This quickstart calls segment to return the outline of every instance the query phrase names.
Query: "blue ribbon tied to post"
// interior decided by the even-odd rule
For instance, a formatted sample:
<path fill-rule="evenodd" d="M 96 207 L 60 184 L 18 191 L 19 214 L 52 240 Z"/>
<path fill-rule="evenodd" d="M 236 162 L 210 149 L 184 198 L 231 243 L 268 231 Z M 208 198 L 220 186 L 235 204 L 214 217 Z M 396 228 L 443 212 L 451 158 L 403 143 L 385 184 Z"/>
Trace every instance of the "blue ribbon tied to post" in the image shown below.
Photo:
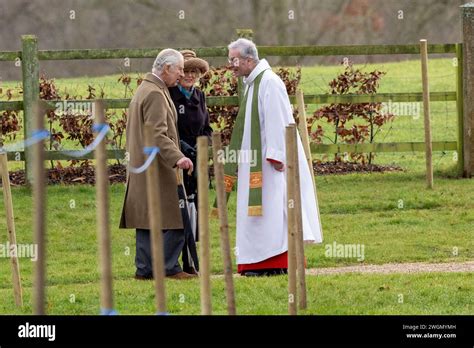
<path fill-rule="evenodd" d="M 0 153 L 10 152 L 14 152 L 22 149 L 22 148 L 17 148 L 23 144 L 23 149 L 32 146 L 32 145 L 36 144 L 42 140 L 47 139 L 50 135 L 49 131 L 48 131 L 44 129 L 38 129 L 31 132 L 31 136 L 25 140 L 13 144 L 9 146 L 3 147 L 0 148 Z"/>
<path fill-rule="evenodd" d="M 135 174 L 139 174 L 144 172 L 151 164 L 156 156 L 160 151 L 159 147 L 155 146 L 150 146 L 152 147 L 144 147 L 143 151 L 145 155 L 147 155 L 148 156 L 144 164 L 141 166 L 137 168 L 129 166 L 128 167 L 128 171 Z"/>
<path fill-rule="evenodd" d="M 87 147 L 82 150 L 62 151 L 67 155 L 73 157 L 79 158 L 84 156 L 92 152 L 105 137 L 110 129 L 109 125 L 108 125 L 104 123 L 102 124 L 96 124 L 91 127 L 93 131 L 98 133 L 93 142 L 87 146 Z"/>

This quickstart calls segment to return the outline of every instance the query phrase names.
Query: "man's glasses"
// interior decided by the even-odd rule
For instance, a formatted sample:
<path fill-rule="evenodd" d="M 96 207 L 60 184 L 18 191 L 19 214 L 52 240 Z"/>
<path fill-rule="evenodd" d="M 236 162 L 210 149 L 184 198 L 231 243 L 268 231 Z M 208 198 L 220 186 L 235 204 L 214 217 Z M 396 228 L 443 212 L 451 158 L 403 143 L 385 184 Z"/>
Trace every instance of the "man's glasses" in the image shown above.
<path fill-rule="evenodd" d="M 233 58 L 229 58 L 228 61 L 228 62 L 231 66 L 238 67 L 240 62 L 240 59 L 244 59 L 246 58 L 234 57 Z"/>

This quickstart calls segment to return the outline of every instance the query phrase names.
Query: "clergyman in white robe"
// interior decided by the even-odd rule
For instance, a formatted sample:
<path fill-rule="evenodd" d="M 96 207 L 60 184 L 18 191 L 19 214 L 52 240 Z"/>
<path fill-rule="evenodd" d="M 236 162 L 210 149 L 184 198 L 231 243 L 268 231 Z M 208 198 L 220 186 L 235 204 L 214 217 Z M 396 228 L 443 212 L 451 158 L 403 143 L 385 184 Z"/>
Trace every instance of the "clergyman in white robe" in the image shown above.
<path fill-rule="evenodd" d="M 295 123 L 288 95 L 284 83 L 271 69 L 267 61 L 263 58 L 244 81 L 248 96 L 246 106 L 245 123 L 241 148 L 241 152 L 248 153 L 250 149 L 250 120 L 254 80 L 260 72 L 267 69 L 262 78 L 258 94 L 258 107 L 259 111 L 262 151 L 262 173 L 263 177 L 262 194 L 262 216 L 248 216 L 249 179 L 251 162 L 247 157 L 239 160 L 238 173 L 237 201 L 236 240 L 236 256 L 238 265 L 257 263 L 287 252 L 288 248 L 287 225 L 288 218 L 287 205 L 285 127 L 292 123 Z M 303 232 L 304 241 L 310 243 L 321 243 L 322 239 L 317 204 L 311 175 L 299 134 L 298 135 L 298 154 L 301 192 Z M 285 170 L 281 172 L 274 169 L 269 160 L 277 161 L 285 164 Z"/>

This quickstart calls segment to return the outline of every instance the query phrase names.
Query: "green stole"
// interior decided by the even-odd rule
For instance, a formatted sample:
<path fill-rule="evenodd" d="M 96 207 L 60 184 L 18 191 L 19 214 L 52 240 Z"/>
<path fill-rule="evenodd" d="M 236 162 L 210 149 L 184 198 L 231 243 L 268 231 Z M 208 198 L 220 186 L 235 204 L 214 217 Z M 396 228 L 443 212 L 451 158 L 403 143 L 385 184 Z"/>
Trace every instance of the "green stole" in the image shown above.
<path fill-rule="evenodd" d="M 262 216 L 262 154 L 259 111 L 258 110 L 258 93 L 261 80 L 266 69 L 259 74 L 255 79 L 253 83 L 253 89 L 251 113 L 251 134 L 250 149 L 251 153 L 247 158 L 256 153 L 256 166 L 250 166 L 249 189 L 248 216 Z M 238 114 L 234 124 L 234 128 L 231 137 L 229 148 L 229 153 L 233 153 L 237 154 L 240 153 L 244 130 L 245 117 L 249 86 L 240 105 Z M 226 162 L 224 166 L 224 176 L 226 195 L 227 201 L 237 180 L 238 160 L 238 155 L 235 161 Z"/>

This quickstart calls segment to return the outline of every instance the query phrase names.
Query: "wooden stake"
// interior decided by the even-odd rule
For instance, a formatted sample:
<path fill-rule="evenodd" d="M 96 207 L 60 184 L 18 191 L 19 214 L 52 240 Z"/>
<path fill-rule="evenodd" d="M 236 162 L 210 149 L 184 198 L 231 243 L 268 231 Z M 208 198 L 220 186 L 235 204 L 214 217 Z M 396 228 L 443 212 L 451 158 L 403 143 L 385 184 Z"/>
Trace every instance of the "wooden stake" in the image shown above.
<path fill-rule="evenodd" d="M 2 181 L 4 202 L 6 214 L 8 237 L 10 245 L 16 245 L 16 235 L 11 191 L 7 159 L 7 153 L 0 153 L 0 168 Z M 15 302 L 17 306 L 23 306 L 22 290 L 20 273 L 19 260 L 16 254 L 10 257 L 12 269 L 12 278 Z"/>
<path fill-rule="evenodd" d="M 23 103 L 23 130 L 24 138 L 26 139 L 30 137 L 32 132 L 35 128 L 36 104 L 39 99 L 39 92 L 40 86 L 39 82 L 40 78 L 40 71 L 38 53 L 38 38 L 33 35 L 24 35 L 21 37 L 22 41 L 21 64 L 22 71 Z M 26 183 L 30 188 L 33 183 L 34 178 L 33 161 L 33 148 L 27 147 L 24 149 Z"/>
<path fill-rule="evenodd" d="M 321 238 L 323 238 L 323 232 L 320 215 L 319 205 L 318 201 L 317 188 L 315 180 L 314 170 L 312 160 L 309 136 L 308 137 L 307 122 L 306 113 L 303 92 L 298 88 L 296 95 L 298 110 L 299 119 L 298 128 L 306 158 L 310 172 L 313 184 L 314 191 L 315 195 L 316 207 L 318 215 L 318 220 L 319 226 L 321 233 Z"/>
<path fill-rule="evenodd" d="M 101 310 L 104 314 L 113 310 L 113 297 L 112 274 L 111 247 L 111 243 L 109 221 L 109 205 L 108 190 L 109 184 L 107 162 L 106 144 L 105 139 L 97 145 L 95 152 L 95 158 L 96 162 L 95 175 L 96 179 L 97 221 L 97 228 L 99 247 L 99 258 L 101 281 L 101 289 L 100 302 Z M 94 122 L 96 126 L 106 125 L 104 105 L 102 101 L 96 101 L 94 104 Z"/>
<path fill-rule="evenodd" d="M 457 157 L 458 177 L 466 177 L 465 167 L 464 148 L 464 114 L 463 109 L 464 105 L 463 84 L 463 44 L 459 43 L 456 43 L 456 57 L 457 61 L 456 74 L 456 95 L 457 117 L 457 126 L 458 130 L 457 139 Z"/>
<path fill-rule="evenodd" d="M 166 309 L 165 274 L 163 237 L 162 226 L 162 198 L 159 183 L 159 178 L 160 174 L 158 170 L 157 155 L 146 171 L 147 193 L 149 218 L 150 224 L 152 255 L 152 262 L 155 291 L 155 298 L 157 310 L 159 314 L 166 314 Z M 153 136 L 153 130 L 151 126 L 145 126 L 145 142 L 146 146 L 156 146 Z"/>
<path fill-rule="evenodd" d="M 229 238 L 229 230 L 225 187 L 224 180 L 224 172 L 223 163 L 217 159 L 222 151 L 221 134 L 218 132 L 214 132 L 212 136 L 213 160 L 216 185 L 218 212 L 220 227 L 220 241 L 223 259 L 225 283 L 226 289 L 227 307 L 229 315 L 235 315 L 236 311 L 233 278 L 232 263 Z"/>
<path fill-rule="evenodd" d="M 296 198 L 296 186 L 295 182 L 296 172 L 296 160 L 295 156 L 296 140 L 296 126 L 292 124 L 286 127 L 286 149 L 287 171 L 287 188 L 288 210 L 288 310 L 290 315 L 297 315 L 297 278 L 296 269 L 297 265 L 296 252 L 296 243 L 297 227 L 296 206 L 295 202 Z"/>
<path fill-rule="evenodd" d="M 433 178 L 432 155 L 432 141 L 430 119 L 429 80 L 428 82 L 428 61 L 427 44 L 427 40 L 422 39 L 424 40 L 420 40 L 420 46 L 422 73 L 423 95 L 424 119 L 425 142 L 426 156 L 426 172 L 427 184 L 428 188 L 433 189 Z"/>
<path fill-rule="evenodd" d="M 33 313 L 36 315 L 45 315 L 45 311 L 46 291 L 45 287 L 46 273 L 46 228 L 45 223 L 46 199 L 44 161 L 44 140 L 41 140 L 32 146 L 33 160 L 33 178 L 34 224 L 33 228 L 34 234 L 34 243 L 37 247 L 37 259 L 34 266 L 33 297 Z M 35 125 L 34 130 L 39 131 L 44 130 L 44 116 L 47 108 L 43 101 L 38 101 L 35 105 Z"/>
<path fill-rule="evenodd" d="M 463 120 L 462 124 L 463 132 L 463 141 L 464 167 L 463 174 L 467 179 L 474 175 L 474 86 L 474 2 L 470 2 L 464 1 L 467 2 L 461 6 L 462 54 L 462 61 L 457 63 L 462 65 L 460 73 L 462 73 L 461 90 L 463 96 L 461 102 L 462 104 Z"/>
<path fill-rule="evenodd" d="M 201 294 L 201 314 L 206 315 L 212 315 L 211 291 L 210 268 L 209 214 L 208 191 L 209 184 L 208 173 L 208 139 L 205 135 L 197 138 L 197 156 L 198 178 L 198 218 L 200 238 L 200 264 L 201 270 L 200 274 Z"/>
<path fill-rule="evenodd" d="M 298 158 L 297 147 L 295 145 L 295 175 L 294 179 L 295 189 L 295 203 L 296 225 L 296 249 L 297 269 L 298 291 L 299 309 L 307 309 L 307 297 L 305 275 L 305 265 L 304 242 L 302 214 L 302 209 L 301 190 L 299 168 L 299 162 Z M 296 132 L 295 133 L 295 143 L 297 146 Z"/>

